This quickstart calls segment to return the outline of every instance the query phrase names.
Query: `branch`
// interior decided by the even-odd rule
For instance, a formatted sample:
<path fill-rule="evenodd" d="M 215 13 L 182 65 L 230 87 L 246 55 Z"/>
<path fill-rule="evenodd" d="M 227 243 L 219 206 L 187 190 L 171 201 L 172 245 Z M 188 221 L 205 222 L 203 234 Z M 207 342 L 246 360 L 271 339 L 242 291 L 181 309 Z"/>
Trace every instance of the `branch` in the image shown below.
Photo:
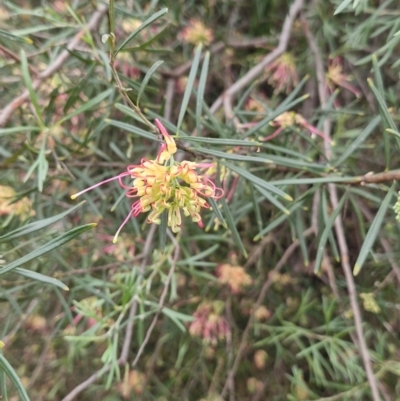
<path fill-rule="evenodd" d="M 118 367 L 126 364 L 132 339 L 134 323 L 134 316 L 136 315 L 137 305 L 137 300 L 133 299 L 130 307 L 127 326 L 125 330 L 125 336 L 120 356 L 117 361 Z M 61 400 L 63 401 L 72 401 L 77 396 L 100 378 L 111 369 L 111 365 L 106 365 L 93 374 L 87 379 L 76 387 Z M 140 269 L 140 273 L 142 276 L 152 250 L 152 243 L 157 226 L 153 224 L 150 229 L 145 242 L 143 250 L 143 258 Z"/>
<path fill-rule="evenodd" d="M 168 291 L 169 285 L 173 275 L 180 253 L 180 247 L 177 240 L 175 238 L 168 230 L 167 232 L 175 247 L 175 250 L 173 258 L 171 262 L 171 267 L 164 285 L 164 288 L 160 298 L 157 311 L 146 333 L 146 336 L 143 341 L 132 364 L 132 367 L 135 367 L 137 364 L 143 351 L 149 340 L 152 332 L 153 331 L 163 307 Z"/>
<path fill-rule="evenodd" d="M 237 371 L 248 343 L 248 339 L 254 319 L 255 312 L 262 304 L 267 292 L 273 283 L 274 274 L 281 270 L 300 243 L 297 238 L 287 249 L 273 270 L 270 270 L 269 277 L 263 286 L 256 302 L 253 306 L 251 311 L 250 316 L 242 337 L 234 363 L 228 374 L 224 387 L 221 394 L 221 398 L 224 399 L 228 390 L 230 381 L 232 382 Z M 314 233 L 314 229 L 311 227 L 303 232 L 303 237 L 305 238 Z"/>
<path fill-rule="evenodd" d="M 348 293 L 353 314 L 355 327 L 358 339 L 358 346 L 363 361 L 372 395 L 373 401 L 380 401 L 377 381 L 373 371 L 371 360 L 363 331 L 361 313 L 357 299 L 357 293 L 353 275 L 349 260 L 349 249 L 346 241 L 345 232 L 340 214 L 336 219 L 334 223 L 336 234 L 340 252 L 342 268 L 346 279 Z M 317 42 L 310 30 L 307 21 L 303 18 L 304 29 L 315 63 L 319 97 L 321 105 L 321 110 L 327 109 L 327 97 L 325 81 L 325 72 L 320 50 L 318 47 Z M 338 198 L 337 188 L 335 184 L 328 184 L 328 188 L 330 199 L 333 209 L 336 209 L 339 203 Z M 324 152 L 327 160 L 331 160 L 332 156 L 331 141 L 324 141 Z M 323 126 L 323 132 L 325 136 L 330 137 L 331 131 L 331 121 L 326 117 Z"/>
<path fill-rule="evenodd" d="M 36 91 L 44 81 L 50 77 L 55 73 L 63 66 L 70 55 L 70 52 L 76 48 L 86 31 L 94 31 L 98 26 L 102 18 L 105 14 L 108 8 L 106 5 L 100 5 L 96 12 L 93 15 L 86 27 L 85 27 L 77 33 L 67 46 L 54 61 L 51 65 L 50 65 L 42 72 L 38 76 L 32 83 L 34 91 Z M 26 88 L 22 93 L 11 101 L 0 113 L 0 127 L 3 127 L 9 120 L 16 109 L 17 109 L 30 98 L 29 92 Z"/>
<path fill-rule="evenodd" d="M 279 38 L 278 46 L 273 51 L 263 58 L 261 62 L 252 68 L 242 77 L 231 86 L 217 99 L 211 107 L 210 110 L 213 114 L 221 107 L 224 102 L 226 108 L 227 104 L 232 102 L 232 100 L 238 92 L 247 86 L 258 77 L 262 73 L 266 66 L 272 62 L 286 51 L 288 44 L 293 23 L 297 15 L 303 6 L 304 0 L 295 0 L 290 8 L 283 25 L 282 31 Z"/>
<path fill-rule="evenodd" d="M 0 44 L 0 51 L 4 52 L 7 55 L 15 61 L 19 63 L 21 63 L 21 60 L 19 56 L 6 47 Z M 39 71 L 34 67 L 28 64 L 28 68 L 32 74 L 36 76 L 39 75 Z"/>

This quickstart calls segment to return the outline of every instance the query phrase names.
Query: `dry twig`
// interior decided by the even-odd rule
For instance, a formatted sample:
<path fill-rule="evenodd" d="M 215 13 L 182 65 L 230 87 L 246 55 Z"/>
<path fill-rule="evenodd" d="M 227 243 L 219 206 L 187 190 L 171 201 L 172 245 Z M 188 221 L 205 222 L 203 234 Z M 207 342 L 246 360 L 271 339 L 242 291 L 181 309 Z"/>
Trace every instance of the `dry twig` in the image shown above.
<path fill-rule="evenodd" d="M 96 12 L 92 16 L 86 27 L 79 31 L 69 43 L 66 49 L 62 51 L 52 64 L 47 67 L 44 71 L 39 74 L 32 84 L 34 90 L 36 91 L 45 80 L 49 78 L 63 66 L 70 55 L 70 51 L 72 51 L 76 48 L 86 31 L 93 31 L 97 28 L 108 8 L 106 5 L 100 5 Z M 9 120 L 16 109 L 17 109 L 30 98 L 29 92 L 26 88 L 20 95 L 15 98 L 5 107 L 0 111 L 0 127 L 3 127 Z"/>
<path fill-rule="evenodd" d="M 357 293 L 353 275 L 349 260 L 349 252 L 341 217 L 337 216 L 334 224 L 341 257 L 342 268 L 345 276 L 352 311 L 358 340 L 358 345 L 364 365 L 374 401 L 379 401 L 380 399 L 377 382 L 372 366 L 371 359 L 363 332 L 361 312 L 357 300 Z M 319 49 L 315 38 L 310 31 L 307 20 L 303 19 L 304 30 L 309 44 L 310 49 L 314 57 L 318 87 L 319 97 L 322 111 L 326 108 L 327 102 L 327 98 L 325 78 L 325 72 L 320 50 Z M 330 197 L 330 201 L 333 209 L 337 208 L 339 202 L 337 188 L 335 184 L 328 184 L 328 189 Z M 323 126 L 323 132 L 325 136 L 329 138 L 331 134 L 331 122 L 329 118 L 325 118 Z M 324 151 L 326 159 L 331 161 L 332 155 L 331 143 L 328 141 L 324 141 Z"/>
<path fill-rule="evenodd" d="M 138 304 L 136 299 L 132 299 L 129 311 L 128 322 L 125 331 L 124 341 L 122 347 L 121 353 L 117 363 L 120 366 L 125 365 L 127 362 L 132 339 L 134 323 L 134 318 L 136 314 Z M 71 401 L 82 392 L 94 383 L 111 369 L 111 365 L 106 365 L 93 374 L 87 379 L 76 387 L 61 400 L 63 401 Z M 147 265 L 151 253 L 152 243 L 157 225 L 152 225 L 147 236 L 143 251 L 143 258 L 140 269 L 140 273 L 142 276 Z"/>
<path fill-rule="evenodd" d="M 281 270 L 295 250 L 296 250 L 300 243 L 297 238 L 287 249 L 275 267 L 269 272 L 269 277 L 262 288 L 255 304 L 253 305 L 248 322 L 242 336 L 235 360 L 229 372 L 223 389 L 221 393 L 221 397 L 224 398 L 228 390 L 230 382 L 232 381 L 237 371 L 247 346 L 247 342 L 254 319 L 255 312 L 261 305 L 267 293 L 273 282 L 273 276 Z M 305 238 L 314 233 L 314 229 L 312 227 L 304 231 L 303 236 Z"/>
<path fill-rule="evenodd" d="M 303 6 L 304 0 L 295 0 L 290 8 L 285 20 L 283 26 L 279 39 L 278 46 L 273 51 L 263 58 L 261 62 L 252 68 L 242 77 L 238 80 L 221 95 L 219 97 L 210 108 L 211 112 L 215 113 L 223 104 L 228 111 L 232 109 L 232 100 L 238 93 L 241 90 L 250 84 L 263 72 L 264 68 L 276 59 L 286 51 L 288 44 L 293 23 Z"/>

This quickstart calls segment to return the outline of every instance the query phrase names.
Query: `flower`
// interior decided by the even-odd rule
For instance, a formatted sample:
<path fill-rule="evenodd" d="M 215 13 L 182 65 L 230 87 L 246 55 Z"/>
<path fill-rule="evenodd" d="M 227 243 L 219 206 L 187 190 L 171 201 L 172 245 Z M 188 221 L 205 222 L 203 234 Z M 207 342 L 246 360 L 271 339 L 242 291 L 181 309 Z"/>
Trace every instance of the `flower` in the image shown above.
<path fill-rule="evenodd" d="M 198 163 L 189 161 L 175 162 L 173 156 L 177 150 L 176 142 L 168 133 L 160 121 L 156 118 L 155 123 L 164 139 L 157 156 L 156 160 L 142 159 L 140 165 L 131 165 L 127 167 L 127 171 L 105 180 L 71 196 L 74 199 L 84 193 L 114 180 L 118 180 L 121 187 L 127 190 L 126 196 L 139 199 L 132 203 L 130 212 L 115 234 L 113 241 L 115 243 L 122 228 L 132 216 L 136 217 L 142 212 L 150 212 L 147 217 L 147 223 L 161 224 L 161 214 L 167 212 L 167 224 L 174 233 L 180 232 L 182 222 L 181 215 L 181 210 L 186 217 L 190 216 L 192 221 L 203 227 L 202 220 L 200 214 L 201 209 L 210 207 L 204 198 L 210 198 L 219 199 L 224 195 L 224 191 L 216 186 L 206 174 L 202 175 L 197 173 L 197 169 L 204 169 L 212 167 L 214 163 Z M 132 185 L 127 185 L 122 181 L 126 177 L 133 179 Z"/>
<path fill-rule="evenodd" d="M 186 27 L 179 33 L 178 37 L 184 42 L 196 45 L 202 44 L 208 46 L 214 39 L 213 31 L 205 26 L 203 22 L 199 20 L 191 19 Z"/>
<path fill-rule="evenodd" d="M 22 198 L 17 201 L 13 201 L 14 198 L 16 198 L 16 192 L 12 187 L 0 185 L 0 215 L 9 215 L 14 214 L 18 216 L 23 220 L 29 217 L 35 216 L 35 210 L 32 209 L 32 202 L 29 198 L 25 197 Z"/>
<path fill-rule="evenodd" d="M 396 220 L 400 222 L 400 190 L 398 193 L 398 197 L 396 202 L 393 207 L 393 209 L 396 215 Z"/>
<path fill-rule="evenodd" d="M 131 370 L 130 372 L 126 371 L 124 379 L 120 382 L 118 386 L 118 390 L 125 399 L 131 399 L 133 393 L 139 395 L 143 393 L 144 389 L 144 383 L 146 382 L 146 378 L 145 374 L 136 370 Z"/>
<path fill-rule="evenodd" d="M 318 135 L 328 142 L 332 142 L 332 140 L 326 136 L 319 130 L 315 127 L 310 124 L 301 114 L 292 111 L 290 112 L 284 112 L 274 119 L 269 125 L 279 128 L 275 132 L 268 136 L 263 138 L 258 138 L 263 141 L 267 141 L 272 139 L 279 135 L 285 128 L 291 127 L 297 125 L 309 131 L 314 135 Z"/>
<path fill-rule="evenodd" d="M 378 304 L 375 299 L 374 294 L 374 293 L 370 292 L 372 293 L 360 293 L 360 297 L 363 301 L 363 306 L 366 311 L 378 314 L 382 311 L 381 310 Z"/>
<path fill-rule="evenodd" d="M 223 303 L 220 301 L 208 302 L 206 301 L 201 303 L 193 314 L 194 320 L 189 327 L 189 331 L 191 335 L 202 338 L 205 343 L 215 346 L 219 340 L 229 339 L 231 335 L 230 327 L 226 319 L 221 315 L 223 307 Z"/>
<path fill-rule="evenodd" d="M 343 73 L 343 63 L 341 57 L 334 57 L 330 61 L 326 75 L 327 81 L 327 85 L 330 91 L 333 92 L 336 86 L 342 87 L 350 91 L 357 97 L 361 97 L 361 92 L 355 86 L 350 83 L 350 76 Z"/>
<path fill-rule="evenodd" d="M 217 267 L 216 273 L 218 277 L 218 281 L 229 286 L 233 294 L 237 294 L 245 287 L 251 285 L 253 281 L 251 277 L 246 273 L 243 267 L 239 266 L 232 266 L 229 264 L 222 264 Z"/>
<path fill-rule="evenodd" d="M 276 94 L 282 92 L 286 93 L 290 93 L 294 86 L 298 85 L 299 81 L 296 69 L 295 59 L 291 54 L 286 52 L 279 57 L 265 68 L 265 75 L 268 76 L 269 74 L 268 83 L 274 87 L 274 93 Z"/>
<path fill-rule="evenodd" d="M 254 317 L 256 321 L 261 321 L 269 319 L 271 315 L 271 313 L 264 305 L 260 305 L 254 312 Z"/>

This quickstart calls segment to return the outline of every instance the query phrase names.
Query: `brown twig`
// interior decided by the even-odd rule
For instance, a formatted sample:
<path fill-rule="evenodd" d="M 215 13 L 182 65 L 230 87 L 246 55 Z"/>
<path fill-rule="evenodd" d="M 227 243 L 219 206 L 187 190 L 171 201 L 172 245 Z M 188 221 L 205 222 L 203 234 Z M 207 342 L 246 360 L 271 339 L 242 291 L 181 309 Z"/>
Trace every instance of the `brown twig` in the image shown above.
<path fill-rule="evenodd" d="M 15 61 L 19 63 L 21 63 L 21 60 L 19 56 L 6 47 L 0 44 L 0 50 L 4 53 L 6 54 Z M 39 71 L 34 67 L 28 64 L 28 68 L 32 74 L 36 76 L 39 75 Z"/>
<path fill-rule="evenodd" d="M 303 6 L 304 0 L 295 0 L 290 9 L 285 19 L 279 39 L 278 46 L 270 53 L 262 59 L 262 61 L 249 70 L 245 75 L 238 80 L 221 95 L 213 104 L 210 109 L 213 114 L 224 104 L 226 108 L 228 103 L 232 103 L 233 98 L 238 94 L 238 92 L 247 86 L 257 78 L 263 71 L 266 66 L 272 62 L 286 51 L 288 44 L 293 23 L 298 14 Z"/>
<path fill-rule="evenodd" d="M 32 84 L 34 90 L 36 91 L 44 81 L 50 77 L 62 67 L 70 56 L 70 52 L 74 50 L 86 32 L 95 30 L 101 21 L 108 8 L 106 5 L 100 5 L 89 21 L 86 27 L 79 31 L 69 43 L 66 49 L 62 51 L 52 64 L 39 74 Z M 15 110 L 19 108 L 19 107 L 30 98 L 29 92 L 26 88 L 20 95 L 15 98 L 5 107 L 0 111 L 0 127 L 3 127 L 11 117 Z"/>
<path fill-rule="evenodd" d="M 132 304 L 130 309 L 127 327 L 126 328 L 124 341 L 120 357 L 118 360 L 118 364 L 121 365 L 125 364 L 128 360 L 129 349 L 132 339 L 134 323 L 134 316 L 136 315 L 137 305 L 137 300 L 135 299 Z M 143 276 L 146 267 L 151 254 L 153 240 L 157 226 L 154 223 L 150 228 L 149 232 L 147 236 L 143 251 L 144 257 L 141 264 L 140 271 L 141 276 Z"/>
<path fill-rule="evenodd" d="M 136 299 L 133 299 L 129 311 L 128 322 L 125 331 L 125 335 L 119 359 L 117 360 L 117 364 L 121 366 L 126 364 L 128 359 L 129 351 L 132 339 L 134 323 L 134 317 L 136 314 L 138 304 Z M 111 365 L 106 365 L 93 374 L 87 379 L 76 387 L 61 400 L 63 401 L 71 401 L 83 391 L 100 378 L 111 369 Z M 151 225 L 143 250 L 143 258 L 140 269 L 140 274 L 143 275 L 145 269 L 151 254 L 152 243 L 157 225 Z"/>
<path fill-rule="evenodd" d="M 223 389 L 221 393 L 221 398 L 225 397 L 229 387 L 229 384 L 233 379 L 237 371 L 246 348 L 247 342 L 254 319 L 255 312 L 261 305 L 267 293 L 273 282 L 274 273 L 279 272 L 299 245 L 301 243 L 297 238 L 287 249 L 273 270 L 270 271 L 269 278 L 265 282 L 262 288 L 255 304 L 253 305 L 248 322 L 242 336 L 235 360 L 229 372 Z M 305 238 L 314 233 L 314 229 L 311 227 L 303 232 L 303 237 Z"/>
<path fill-rule="evenodd" d="M 156 324 L 163 307 L 170 283 L 180 254 L 180 247 L 178 242 L 168 229 L 167 233 L 173 243 L 174 243 L 175 249 L 174 255 L 171 261 L 171 267 L 165 282 L 163 291 L 159 300 L 158 309 L 146 333 L 146 335 L 141 345 L 133 362 L 132 363 L 132 367 L 136 366 L 144 349 L 148 342 Z"/>
<path fill-rule="evenodd" d="M 339 214 L 335 221 L 334 225 L 341 257 L 341 263 L 345 278 L 356 330 L 358 341 L 358 347 L 363 361 L 372 395 L 374 401 L 380 401 L 377 381 L 373 371 L 371 360 L 363 331 L 361 313 L 357 299 L 357 293 L 353 275 L 349 260 L 349 252 L 342 220 Z M 311 51 L 314 57 L 318 87 L 318 92 L 322 111 L 327 108 L 327 98 L 325 78 L 325 72 L 320 50 L 314 37 L 309 28 L 307 20 L 303 18 L 304 29 L 309 45 Z M 330 196 L 330 200 L 333 210 L 337 208 L 339 202 L 337 188 L 335 184 L 328 184 L 328 191 Z M 323 126 L 323 132 L 325 136 L 329 138 L 331 134 L 331 122 L 329 118 L 325 118 Z M 327 160 L 332 160 L 332 154 L 331 143 L 328 141 L 324 141 L 324 152 Z"/>
<path fill-rule="evenodd" d="M 259 37 L 261 38 L 239 39 L 232 39 L 225 42 L 218 42 L 212 45 L 209 50 L 211 54 L 219 53 L 226 47 L 239 48 L 260 47 L 268 45 L 271 43 L 271 39 L 267 37 Z M 190 69 L 192 65 L 192 60 L 191 60 L 183 64 L 173 70 L 164 69 L 160 70 L 160 73 L 170 78 L 178 78 L 182 76 L 187 73 Z M 205 57 L 205 51 L 201 56 L 201 60 Z"/>

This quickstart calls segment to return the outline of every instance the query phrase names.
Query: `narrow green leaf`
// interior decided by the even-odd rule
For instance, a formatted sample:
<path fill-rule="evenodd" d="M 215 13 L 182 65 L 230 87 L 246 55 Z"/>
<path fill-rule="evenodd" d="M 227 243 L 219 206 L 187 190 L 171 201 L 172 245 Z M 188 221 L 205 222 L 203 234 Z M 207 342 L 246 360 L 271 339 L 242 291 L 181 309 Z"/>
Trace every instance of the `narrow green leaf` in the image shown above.
<path fill-rule="evenodd" d="M 212 208 L 212 210 L 215 215 L 221 223 L 226 230 L 227 228 L 227 224 L 221 212 L 217 203 L 214 198 L 210 198 L 207 200 L 210 205 Z"/>
<path fill-rule="evenodd" d="M 57 121 L 55 125 L 59 125 L 75 116 L 80 114 L 92 108 L 101 102 L 113 93 L 114 90 L 115 89 L 111 88 L 98 95 L 75 110 L 72 112 L 68 114 L 58 121 Z"/>
<path fill-rule="evenodd" d="M 143 122 L 142 118 L 129 107 L 125 105 L 118 103 L 117 104 L 116 102 L 115 107 L 126 115 L 131 117 L 136 121 L 141 122 L 139 123 L 143 124 Z"/>
<path fill-rule="evenodd" d="M 37 221 L 38 222 L 33 222 L 21 227 L 14 230 L 0 237 L 0 242 L 8 241 L 33 232 L 37 231 L 50 225 L 55 223 L 74 211 L 83 204 L 86 202 L 84 201 L 80 202 L 80 203 L 68 210 L 52 217 Z"/>
<path fill-rule="evenodd" d="M 273 155 L 268 154 L 268 157 L 271 162 L 279 166 L 284 166 L 298 169 L 302 169 L 306 171 L 314 169 L 323 170 L 325 173 L 330 168 L 325 165 L 317 163 L 312 163 L 304 161 L 304 160 Z"/>
<path fill-rule="evenodd" d="M 46 149 L 47 135 L 46 135 L 44 140 L 43 140 L 40 152 L 38 156 L 38 162 L 39 160 L 38 169 L 37 179 L 38 181 L 38 188 L 39 192 L 43 192 L 43 186 L 46 179 L 48 170 L 49 164 L 46 157 Z"/>
<path fill-rule="evenodd" d="M 34 280 L 48 284 L 54 285 L 60 288 L 65 291 L 68 291 L 69 289 L 66 285 L 57 279 L 48 276 L 35 272 L 21 268 L 16 268 L 12 271 L 15 273 Z"/>
<path fill-rule="evenodd" d="M 184 136 L 180 136 L 179 139 L 183 141 L 196 142 L 204 144 L 216 145 L 229 146 L 249 146 L 256 147 L 262 144 L 259 142 L 247 140 L 234 139 L 214 138 L 202 137 Z"/>
<path fill-rule="evenodd" d="M 304 265 L 307 267 L 309 266 L 308 248 L 306 242 L 304 235 L 303 236 L 304 231 L 303 214 L 299 208 L 293 213 L 294 227 L 295 235 L 299 242 L 301 251 L 303 256 Z M 299 188 L 295 186 L 294 191 L 294 198 L 297 199 L 300 197 Z"/>
<path fill-rule="evenodd" d="M 263 224 L 262 217 L 259 205 L 259 201 L 257 200 L 254 188 L 255 187 L 253 184 L 249 184 L 250 188 L 252 201 L 255 215 L 258 228 L 258 231 L 261 231 L 263 227 Z M 267 191 L 268 195 L 270 195 Z"/>
<path fill-rule="evenodd" d="M 353 274 L 356 275 L 359 273 L 375 241 L 384 218 L 387 209 L 392 199 L 393 194 L 395 189 L 396 183 L 393 183 L 382 203 L 368 231 L 355 264 L 353 270 Z"/>
<path fill-rule="evenodd" d="M 109 119 L 105 119 L 104 121 L 108 124 L 122 129 L 122 130 L 133 133 L 140 136 L 153 141 L 159 141 L 156 135 L 143 130 L 139 128 L 132 125 L 115 120 Z"/>
<path fill-rule="evenodd" d="M 383 80 L 378 63 L 377 56 L 376 54 L 372 54 L 372 62 L 373 66 L 374 78 L 376 85 L 377 89 L 379 92 L 379 93 L 383 95 L 384 93 L 384 89 Z"/>
<path fill-rule="evenodd" d="M 63 108 L 63 113 L 67 113 L 71 106 L 74 105 L 77 100 L 80 99 L 79 96 L 82 91 L 86 86 L 89 80 L 92 76 L 93 70 L 94 72 L 96 65 L 97 67 L 96 63 L 92 63 L 88 69 L 85 73 L 85 75 L 82 80 L 78 83 L 76 85 L 72 90 Z"/>
<path fill-rule="evenodd" d="M 309 79 L 309 75 L 306 75 L 288 96 L 280 103 L 279 107 L 284 107 L 294 100 L 296 96 L 300 93 L 301 90 Z"/>
<path fill-rule="evenodd" d="M 0 29 L 0 41 L 7 40 L 9 40 L 25 44 L 31 44 L 33 43 L 31 39 L 30 38 L 22 37 L 12 34 L 10 32 Z"/>
<path fill-rule="evenodd" d="M 168 317 L 184 332 L 186 332 L 186 327 L 181 323 L 184 322 L 189 322 L 193 321 L 193 317 L 191 315 L 187 315 L 166 307 L 162 307 L 162 313 Z"/>
<path fill-rule="evenodd" d="M 234 153 L 229 153 L 216 150 L 198 147 L 193 149 L 197 152 L 199 152 L 210 155 L 215 156 L 219 158 L 238 161 L 254 162 L 265 163 L 272 163 L 272 161 L 268 159 L 263 158 L 256 156 L 250 156 L 242 155 Z"/>
<path fill-rule="evenodd" d="M 3 396 L 2 401 L 9 401 L 7 388 L 6 377 L 4 370 L 0 369 L 0 396 Z M 1 347 L 1 340 L 0 342 L 0 349 Z"/>
<path fill-rule="evenodd" d="M 199 253 L 197 253 L 188 257 L 187 259 L 182 260 L 178 261 L 184 265 L 189 265 L 197 261 L 202 261 L 208 256 L 213 254 L 220 246 L 220 244 L 216 244 L 211 247 Z"/>
<path fill-rule="evenodd" d="M 167 231 L 167 219 L 168 213 L 169 212 L 165 211 L 161 213 L 160 219 L 161 221 L 159 229 L 159 247 L 161 252 L 164 252 L 166 243 Z"/>
<path fill-rule="evenodd" d="M 344 0 L 337 8 L 334 13 L 334 15 L 336 15 L 343 11 L 351 2 L 353 0 Z"/>
<path fill-rule="evenodd" d="M 255 133 L 268 124 L 284 112 L 289 110 L 309 97 L 309 95 L 304 95 L 299 98 L 283 106 L 282 105 L 282 104 L 272 113 L 259 122 L 258 124 L 250 129 L 245 133 L 244 137 L 247 137 Z"/>
<path fill-rule="evenodd" d="M 265 148 L 265 149 L 274 151 L 274 153 L 277 152 L 287 155 L 293 156 L 297 159 L 302 160 L 304 160 L 308 162 L 312 162 L 313 159 L 308 155 L 307 154 L 303 154 L 292 149 L 288 149 L 287 147 L 282 146 L 278 146 L 268 142 L 267 143 L 263 142 L 264 143 L 260 143 L 261 148 Z M 253 142 L 258 144 L 260 142 Z"/>
<path fill-rule="evenodd" d="M 321 266 L 322 259 L 325 246 L 330 234 L 335 221 L 341 210 L 347 197 L 347 193 L 344 193 L 335 210 L 332 214 L 327 222 L 320 238 L 317 250 L 317 254 L 315 263 L 314 272 L 315 274 L 319 273 Z"/>
<path fill-rule="evenodd" d="M 380 111 L 381 115 L 384 114 L 391 120 L 392 120 L 393 124 L 388 120 L 385 122 L 393 129 L 395 125 L 391 117 L 386 104 L 385 99 L 385 93 L 382 76 L 380 70 L 377 59 L 377 55 L 373 53 L 372 58 L 373 69 L 376 88 L 374 94 L 379 93 L 380 99 L 377 98 Z M 386 165 L 388 167 L 390 164 L 390 153 L 391 155 L 390 137 L 386 131 L 383 131 L 383 137 L 384 149 Z M 396 143 L 400 146 L 400 141 L 396 138 Z"/>
<path fill-rule="evenodd" d="M 288 215 L 290 214 L 290 211 L 284 206 L 268 191 L 261 187 L 257 185 L 255 185 L 255 187 L 264 197 L 266 199 L 271 203 L 281 210 L 284 213 Z"/>
<path fill-rule="evenodd" d="M 44 183 L 47 176 L 48 168 L 49 164 L 46 158 L 46 151 L 47 133 L 42 140 L 40 151 L 35 162 L 31 165 L 26 174 L 24 178 L 24 182 L 26 182 L 34 171 L 37 170 L 37 184 L 39 192 L 42 192 Z"/>
<path fill-rule="evenodd" d="M 269 224 L 261 231 L 255 236 L 253 240 L 257 241 L 274 229 L 289 218 L 290 215 L 283 213 Z M 291 214 L 302 205 L 302 202 L 298 202 L 291 207 L 289 209 L 290 214 Z"/>
<path fill-rule="evenodd" d="M 202 110 L 204 95 L 208 74 L 208 70 L 210 58 L 210 53 L 208 50 L 205 55 L 200 76 L 197 93 L 196 104 L 196 130 L 199 136 L 201 128 L 201 118 Z"/>
<path fill-rule="evenodd" d="M 173 51 L 169 49 L 159 48 L 158 49 L 148 48 L 151 44 L 155 42 L 159 39 L 165 36 L 165 31 L 169 26 L 168 22 L 164 27 L 160 28 L 158 32 L 153 36 L 149 39 L 143 43 L 140 44 L 140 45 L 122 49 L 121 51 L 124 52 L 132 52 L 141 50 L 148 53 L 153 52 L 171 52 Z"/>
<path fill-rule="evenodd" d="M 389 128 L 387 128 L 386 131 L 398 137 L 399 139 L 400 137 L 400 132 L 394 130 Z"/>
<path fill-rule="evenodd" d="M 57 248 L 83 233 L 96 226 L 96 223 L 91 223 L 73 229 L 49 241 L 49 242 L 17 260 L 7 265 L 0 269 L 0 275 L 8 272 L 50 251 Z"/>
<path fill-rule="evenodd" d="M 29 71 L 27 58 L 24 50 L 20 51 L 21 64 L 22 72 L 25 84 L 29 92 L 30 98 L 36 112 L 36 116 L 39 124 L 44 129 L 45 125 L 40 107 L 38 101 L 35 90 L 34 90 Z"/>
<path fill-rule="evenodd" d="M 148 83 L 152 76 L 158 68 L 160 66 L 164 63 L 162 62 L 164 61 L 160 60 L 153 64 L 153 65 L 148 71 L 145 76 L 140 87 L 137 99 L 137 106 L 139 106 L 140 100 L 141 97 Z"/>
<path fill-rule="evenodd" d="M 135 31 L 131 33 L 128 37 L 117 49 L 114 55 L 114 57 L 135 37 L 143 30 L 159 18 L 168 12 L 168 8 L 164 8 L 161 10 L 153 15 L 140 25 Z"/>
<path fill-rule="evenodd" d="M 392 130 L 396 131 L 397 129 L 396 125 L 393 120 L 388 110 L 388 108 L 384 99 L 375 86 L 373 82 L 369 77 L 367 81 L 378 103 L 379 109 L 381 113 L 382 117 L 382 118 L 388 125 Z"/>
<path fill-rule="evenodd" d="M 30 401 L 30 399 L 18 375 L 12 367 L 4 356 L 2 352 L 0 352 L 0 370 L 4 371 L 7 375 L 12 383 L 13 383 L 19 394 L 22 401 Z"/>
<path fill-rule="evenodd" d="M 291 202 L 293 199 L 291 196 L 267 182 L 252 174 L 246 170 L 236 166 L 228 162 L 225 161 L 221 163 L 230 169 L 230 170 L 234 171 L 240 175 L 244 178 L 252 182 L 258 186 L 278 195 Z"/>
<path fill-rule="evenodd" d="M 30 132 L 38 132 L 42 130 L 42 128 L 33 126 L 20 126 L 18 127 L 4 128 L 0 128 L 0 137 L 13 134 L 15 133 Z"/>
<path fill-rule="evenodd" d="M 199 64 L 202 48 L 201 44 L 197 46 L 196 50 L 189 75 L 184 94 L 179 114 L 177 126 L 177 134 L 179 137 L 179 131 L 189 102 L 193 87 Z"/>
<path fill-rule="evenodd" d="M 309 178 L 298 178 L 278 180 L 274 181 L 270 181 L 270 184 L 277 185 L 310 185 L 314 184 L 333 183 L 347 183 L 351 181 L 357 182 L 361 182 L 363 178 L 351 177 L 343 177 L 332 174 L 325 177 Z"/>
<path fill-rule="evenodd" d="M 223 207 L 226 218 L 227 224 L 232 234 L 234 240 L 236 244 L 240 250 L 242 252 L 243 256 L 247 258 L 248 255 L 243 243 L 241 239 L 241 237 L 237 230 L 234 220 L 229 207 L 226 202 L 227 201 L 223 198 L 222 197 L 220 201 Z"/>
<path fill-rule="evenodd" d="M 338 159 L 334 162 L 333 166 L 338 166 L 342 165 L 345 160 L 355 151 L 360 148 L 360 146 L 368 137 L 374 130 L 378 125 L 381 120 L 381 116 L 376 116 L 364 129 L 356 138 L 346 149 Z"/>
<path fill-rule="evenodd" d="M 114 34 L 115 32 L 115 0 L 110 0 L 109 3 L 109 19 L 110 29 L 110 33 Z"/>
<path fill-rule="evenodd" d="M 323 232 L 322 226 L 325 227 L 328 223 L 329 225 L 329 220 L 330 216 L 328 210 L 328 202 L 326 192 L 326 188 L 323 188 L 322 190 L 321 205 L 323 217 L 323 221 L 319 232 Z M 331 247 L 331 251 L 334 258 L 337 262 L 340 262 L 340 254 L 337 246 L 336 241 L 334 234 L 331 229 L 329 233 L 328 241 L 329 241 Z"/>

